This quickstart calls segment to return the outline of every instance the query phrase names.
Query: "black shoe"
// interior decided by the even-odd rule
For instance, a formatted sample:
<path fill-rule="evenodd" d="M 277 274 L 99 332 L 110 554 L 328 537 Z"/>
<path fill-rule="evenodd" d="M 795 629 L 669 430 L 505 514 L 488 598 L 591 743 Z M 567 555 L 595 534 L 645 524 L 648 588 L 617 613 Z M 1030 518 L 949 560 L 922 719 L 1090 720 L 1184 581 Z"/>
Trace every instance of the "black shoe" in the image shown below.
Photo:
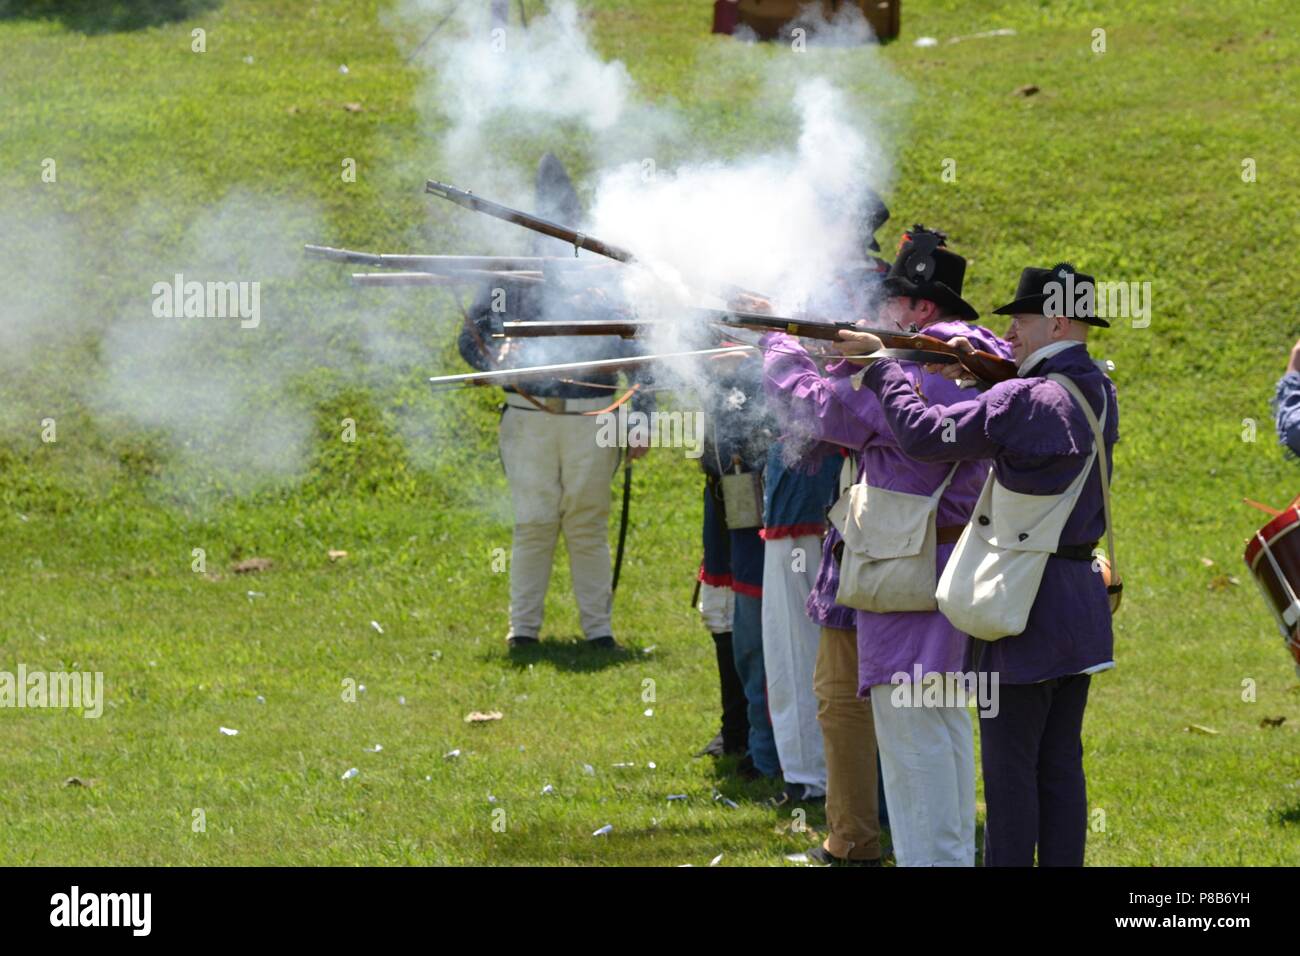
<path fill-rule="evenodd" d="M 872 859 L 862 859 L 840 858 L 835 856 L 825 849 L 821 844 L 806 853 L 809 860 L 825 865 L 838 866 L 882 867 L 883 863 L 880 858 Z"/>
<path fill-rule="evenodd" d="M 772 798 L 770 802 L 776 807 L 800 803 L 817 803 L 825 801 L 825 793 L 810 794 L 810 787 L 805 784 L 786 782 L 780 795 Z"/>
<path fill-rule="evenodd" d="M 710 756 L 715 758 L 724 756 L 726 752 L 724 746 L 723 736 L 720 731 L 704 748 L 695 754 L 696 757 Z"/>
<path fill-rule="evenodd" d="M 764 779 L 764 775 L 758 769 L 755 765 L 750 755 L 746 753 L 739 762 L 736 769 L 737 775 L 743 779 L 751 782 Z"/>
<path fill-rule="evenodd" d="M 606 650 L 621 650 L 621 647 L 612 636 L 601 636 L 587 641 L 587 646 Z"/>
<path fill-rule="evenodd" d="M 507 643 L 510 648 L 516 648 L 539 644 L 539 639 L 535 637 L 523 635 L 514 635 L 507 638 Z"/>

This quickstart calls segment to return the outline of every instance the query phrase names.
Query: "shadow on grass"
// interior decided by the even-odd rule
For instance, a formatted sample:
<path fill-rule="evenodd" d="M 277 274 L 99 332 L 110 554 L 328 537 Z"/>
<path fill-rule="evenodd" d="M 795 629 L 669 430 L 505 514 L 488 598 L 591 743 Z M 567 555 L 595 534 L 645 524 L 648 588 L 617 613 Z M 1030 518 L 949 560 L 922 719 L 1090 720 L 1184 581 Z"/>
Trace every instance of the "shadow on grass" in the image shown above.
<path fill-rule="evenodd" d="M 56 20 L 69 29 L 90 35 L 143 29 L 185 19 L 213 9 L 220 5 L 221 0 L 0 0 L 0 20 L 11 19 Z"/>
<path fill-rule="evenodd" d="M 1295 826 L 1300 825 L 1300 802 L 1279 810 L 1275 812 L 1275 820 L 1277 825 L 1282 826 Z"/>
<path fill-rule="evenodd" d="M 593 647 L 583 638 L 569 638 L 557 640 L 542 640 L 537 643 L 508 649 L 506 655 L 507 663 L 519 670 L 526 670 L 529 665 L 549 665 L 558 671 L 578 673 L 594 673 L 633 662 L 642 656 L 640 650 L 625 647 L 609 650 Z M 498 653 L 494 651 L 484 656 L 485 661 L 494 658 Z"/>

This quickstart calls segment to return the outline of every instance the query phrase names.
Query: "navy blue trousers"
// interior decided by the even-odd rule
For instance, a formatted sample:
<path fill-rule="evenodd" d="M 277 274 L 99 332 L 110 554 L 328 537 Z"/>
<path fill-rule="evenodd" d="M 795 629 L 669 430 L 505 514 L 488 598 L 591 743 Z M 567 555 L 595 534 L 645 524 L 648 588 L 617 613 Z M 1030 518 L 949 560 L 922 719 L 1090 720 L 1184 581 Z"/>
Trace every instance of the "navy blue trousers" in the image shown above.
<path fill-rule="evenodd" d="M 1087 825 L 1087 803 L 1081 732 L 1091 675 L 1072 675 L 1034 684 L 998 685 L 998 713 L 992 717 L 980 716 L 981 755 L 986 809 L 983 865 L 988 866 L 1034 866 L 1036 848 L 1039 866 L 1083 866 Z"/>

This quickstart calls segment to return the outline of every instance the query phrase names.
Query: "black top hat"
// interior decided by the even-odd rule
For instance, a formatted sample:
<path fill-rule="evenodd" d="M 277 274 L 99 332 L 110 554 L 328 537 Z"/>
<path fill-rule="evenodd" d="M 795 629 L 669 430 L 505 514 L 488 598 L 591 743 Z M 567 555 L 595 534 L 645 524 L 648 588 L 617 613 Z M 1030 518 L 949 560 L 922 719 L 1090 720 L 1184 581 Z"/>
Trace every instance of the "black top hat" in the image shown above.
<path fill-rule="evenodd" d="M 1090 275 L 1079 273 L 1069 262 L 1062 262 L 1048 269 L 1029 267 L 1022 271 L 1014 300 L 994 310 L 995 314 L 1008 315 L 1032 313 L 1048 316 L 1062 316 L 1100 327 L 1109 327 L 1109 321 L 1096 316 L 1096 280 Z"/>
<path fill-rule="evenodd" d="M 866 197 L 864 201 L 864 210 L 861 221 L 861 228 L 866 248 L 871 251 L 878 252 L 881 248 L 875 234 L 890 217 L 890 213 L 883 199 L 873 190 L 868 187 Z"/>
<path fill-rule="evenodd" d="M 886 293 L 892 297 L 906 296 L 931 301 L 966 320 L 973 321 L 978 318 L 977 310 L 960 297 L 965 269 L 965 258 L 945 248 L 946 235 L 917 224 L 903 235 L 897 257 L 883 283 Z"/>
<path fill-rule="evenodd" d="M 541 157 L 535 180 L 535 208 L 537 216 L 576 229 L 582 217 L 582 207 L 572 182 L 563 164 L 553 153 L 547 152 Z M 557 239 L 535 235 L 530 243 L 533 255 L 563 255 L 562 249 L 572 254 L 572 246 Z"/>

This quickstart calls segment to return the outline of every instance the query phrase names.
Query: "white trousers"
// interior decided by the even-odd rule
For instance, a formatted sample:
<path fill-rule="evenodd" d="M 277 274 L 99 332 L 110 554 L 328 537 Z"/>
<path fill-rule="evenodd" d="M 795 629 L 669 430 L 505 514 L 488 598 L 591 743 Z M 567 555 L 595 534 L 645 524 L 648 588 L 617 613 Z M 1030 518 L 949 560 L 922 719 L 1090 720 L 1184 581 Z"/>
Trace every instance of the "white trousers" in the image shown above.
<path fill-rule="evenodd" d="M 818 703 L 812 682 L 820 643 L 820 627 L 808 617 L 805 605 L 819 570 L 822 542 L 820 536 L 810 535 L 765 541 L 762 610 L 763 649 L 770 716 L 784 781 L 803 784 L 825 793 L 827 775 L 821 729 L 817 719 Z"/>
<path fill-rule="evenodd" d="M 967 707 L 897 707 L 890 699 L 896 687 L 886 684 L 871 687 L 871 699 L 892 839 L 897 866 L 974 866 L 975 788 L 972 723 Z"/>
<path fill-rule="evenodd" d="M 504 412 L 500 428 L 500 450 L 511 493 L 514 516 L 513 544 L 510 571 L 510 634 L 537 637 L 541 630 L 555 547 L 560 531 L 564 534 L 581 627 L 587 639 L 612 635 L 611 619 L 612 601 L 608 519 L 611 499 L 610 481 L 620 462 L 620 448 L 597 445 L 598 416 L 560 415 L 509 407 Z"/>

